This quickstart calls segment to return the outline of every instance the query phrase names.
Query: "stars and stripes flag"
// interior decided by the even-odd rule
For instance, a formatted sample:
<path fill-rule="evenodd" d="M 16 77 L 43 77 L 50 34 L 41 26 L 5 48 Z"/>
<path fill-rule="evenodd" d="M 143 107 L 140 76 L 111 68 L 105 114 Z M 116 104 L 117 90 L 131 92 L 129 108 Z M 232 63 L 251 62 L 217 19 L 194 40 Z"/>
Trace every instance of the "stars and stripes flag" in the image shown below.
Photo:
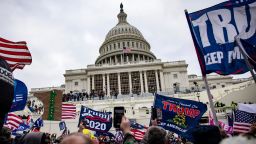
<path fill-rule="evenodd" d="M 76 117 L 76 105 L 72 104 L 62 104 L 62 119 L 75 119 Z"/>
<path fill-rule="evenodd" d="M 11 128 L 9 129 L 13 130 L 17 129 L 20 125 L 20 124 L 24 123 L 23 122 L 22 118 L 13 113 L 8 113 L 7 118 L 5 125 L 5 126 Z"/>
<path fill-rule="evenodd" d="M 27 125 L 31 125 L 30 124 L 32 120 L 32 119 L 31 115 L 28 115 L 26 122 Z"/>
<path fill-rule="evenodd" d="M 149 128 L 147 127 L 142 125 L 135 122 L 133 123 L 131 123 L 131 129 L 132 127 L 131 132 L 132 133 L 136 140 L 141 141 L 143 138 L 147 129 Z"/>
<path fill-rule="evenodd" d="M 25 41 L 15 42 L 10 41 L 2 38 L 0 36 L 0 57 L 2 57 L 9 65 L 12 71 L 13 71 L 17 68 L 18 69 L 23 69 L 25 65 L 30 65 L 32 62 L 32 57 L 29 51 Z"/>
<path fill-rule="evenodd" d="M 131 48 L 127 47 L 123 47 L 123 53 L 130 53 L 131 52 Z"/>
<path fill-rule="evenodd" d="M 241 133 L 245 133 L 249 131 L 252 124 L 256 122 L 256 113 L 250 113 L 243 111 L 237 110 L 234 112 L 235 120 L 234 118 L 233 132 Z"/>
<path fill-rule="evenodd" d="M 145 134 L 145 131 L 138 129 L 131 129 L 131 132 L 135 139 L 139 141 L 141 141 L 143 138 Z"/>

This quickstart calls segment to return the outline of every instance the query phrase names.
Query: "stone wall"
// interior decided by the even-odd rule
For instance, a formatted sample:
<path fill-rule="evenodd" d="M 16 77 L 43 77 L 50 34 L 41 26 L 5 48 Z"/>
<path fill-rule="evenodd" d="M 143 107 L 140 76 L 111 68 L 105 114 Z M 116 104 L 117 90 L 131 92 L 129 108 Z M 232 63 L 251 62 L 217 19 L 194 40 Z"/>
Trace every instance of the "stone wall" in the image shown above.
<path fill-rule="evenodd" d="M 40 100 L 41 100 L 44 106 L 44 112 L 43 117 L 42 115 L 43 120 L 47 120 L 48 119 L 49 109 L 50 95 L 51 91 L 45 91 L 41 92 L 35 92 L 34 95 L 36 97 Z M 55 99 L 54 110 L 55 108 L 54 115 L 54 120 L 60 121 L 61 119 L 61 113 L 62 101 L 62 97 L 63 91 L 59 90 L 53 90 L 56 92 L 57 96 L 56 95 Z"/>

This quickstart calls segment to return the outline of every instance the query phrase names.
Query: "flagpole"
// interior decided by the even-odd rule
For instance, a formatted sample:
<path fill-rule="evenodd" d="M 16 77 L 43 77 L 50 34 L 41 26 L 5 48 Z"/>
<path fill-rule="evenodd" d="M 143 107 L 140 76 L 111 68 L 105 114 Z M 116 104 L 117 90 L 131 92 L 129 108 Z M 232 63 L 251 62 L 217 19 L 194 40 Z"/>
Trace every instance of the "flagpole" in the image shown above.
<path fill-rule="evenodd" d="M 213 117 L 215 124 L 217 127 L 219 125 L 215 109 L 214 108 L 213 101 L 213 97 L 210 91 L 207 79 L 207 76 L 205 75 L 204 74 L 203 78 L 205 85 L 208 97 L 210 107 Z"/>
<path fill-rule="evenodd" d="M 206 74 L 204 68 L 201 68 L 204 66 L 200 63 L 200 59 L 198 53 L 197 56 L 200 64 L 201 70 L 201 72 L 203 76 L 203 78 L 205 85 L 208 97 L 210 108 L 213 115 L 213 118 L 216 126 L 218 126 L 219 125 L 215 109 L 214 108 L 213 101 L 213 97 L 211 93 L 210 92 L 209 86 L 208 83 Z M 192 39 L 194 43 L 196 52 L 198 52 L 196 48 L 197 42 L 197 41 L 194 34 L 191 21 L 189 17 L 188 11 L 187 10 L 183 11 L 185 12 L 186 17 L 189 27 L 191 33 Z"/>
<path fill-rule="evenodd" d="M 241 42 L 241 40 L 238 35 L 235 37 L 235 40 L 238 46 L 240 51 L 243 56 L 247 66 L 253 78 L 255 83 L 256 83 L 256 77 L 252 69 L 252 67 L 248 60 L 248 58 L 246 54 L 245 50 Z"/>
<path fill-rule="evenodd" d="M 51 133 L 51 120 L 50 120 L 49 133 Z"/>

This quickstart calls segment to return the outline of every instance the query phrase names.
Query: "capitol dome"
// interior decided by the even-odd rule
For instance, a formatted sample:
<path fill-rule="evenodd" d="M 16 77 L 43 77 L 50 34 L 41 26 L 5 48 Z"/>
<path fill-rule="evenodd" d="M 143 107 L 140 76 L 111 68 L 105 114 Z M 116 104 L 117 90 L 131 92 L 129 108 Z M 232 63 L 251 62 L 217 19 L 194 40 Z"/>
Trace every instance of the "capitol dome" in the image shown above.
<path fill-rule="evenodd" d="M 120 8 L 120 13 L 116 16 L 118 17 L 118 21 L 117 25 L 110 30 L 107 34 L 105 40 L 101 46 L 99 50 L 100 55 L 97 59 L 95 63 L 96 64 L 114 64 L 131 62 L 142 61 L 151 61 L 157 58 L 155 56 L 150 50 L 150 45 L 144 38 L 141 32 L 135 27 L 129 24 L 126 19 L 127 18 L 127 14 L 123 11 L 123 6 L 121 3 Z"/>

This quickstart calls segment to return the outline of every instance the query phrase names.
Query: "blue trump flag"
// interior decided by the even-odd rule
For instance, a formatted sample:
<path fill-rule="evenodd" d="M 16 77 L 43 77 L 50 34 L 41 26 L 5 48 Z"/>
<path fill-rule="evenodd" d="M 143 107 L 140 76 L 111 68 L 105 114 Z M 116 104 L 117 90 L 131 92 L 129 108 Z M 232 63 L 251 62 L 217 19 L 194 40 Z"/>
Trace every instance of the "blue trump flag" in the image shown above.
<path fill-rule="evenodd" d="M 91 130 L 102 132 L 108 132 L 112 126 L 112 113 L 110 112 L 102 112 L 96 111 L 92 109 L 88 108 L 84 106 L 81 106 L 80 118 L 79 119 L 79 125 L 82 122 L 85 127 Z"/>
<path fill-rule="evenodd" d="M 154 108 L 158 108 L 157 109 L 162 111 L 162 118 L 159 125 L 160 126 L 166 129 L 176 133 L 180 135 L 185 135 L 188 130 L 193 128 L 197 125 L 198 125 L 199 121 L 204 113 L 206 112 L 207 108 L 206 104 L 203 104 L 203 103 L 190 100 L 181 99 L 177 98 L 163 96 L 156 93 L 155 97 Z"/>
<path fill-rule="evenodd" d="M 252 45 L 256 45 L 256 0 L 246 0 L 242 1 L 234 0 L 230 0 L 202 10 L 195 12 L 189 14 L 186 12 L 187 19 L 198 58 L 202 73 L 204 75 L 214 72 L 222 75 L 237 74 L 241 74 L 246 72 L 249 70 L 241 53 L 238 47 L 235 42 L 235 37 L 237 36 Z"/>
<path fill-rule="evenodd" d="M 10 112 L 12 112 L 22 110 L 25 108 L 28 94 L 28 91 L 26 86 L 22 81 L 15 79 L 14 82 L 14 96 L 13 101 Z"/>

